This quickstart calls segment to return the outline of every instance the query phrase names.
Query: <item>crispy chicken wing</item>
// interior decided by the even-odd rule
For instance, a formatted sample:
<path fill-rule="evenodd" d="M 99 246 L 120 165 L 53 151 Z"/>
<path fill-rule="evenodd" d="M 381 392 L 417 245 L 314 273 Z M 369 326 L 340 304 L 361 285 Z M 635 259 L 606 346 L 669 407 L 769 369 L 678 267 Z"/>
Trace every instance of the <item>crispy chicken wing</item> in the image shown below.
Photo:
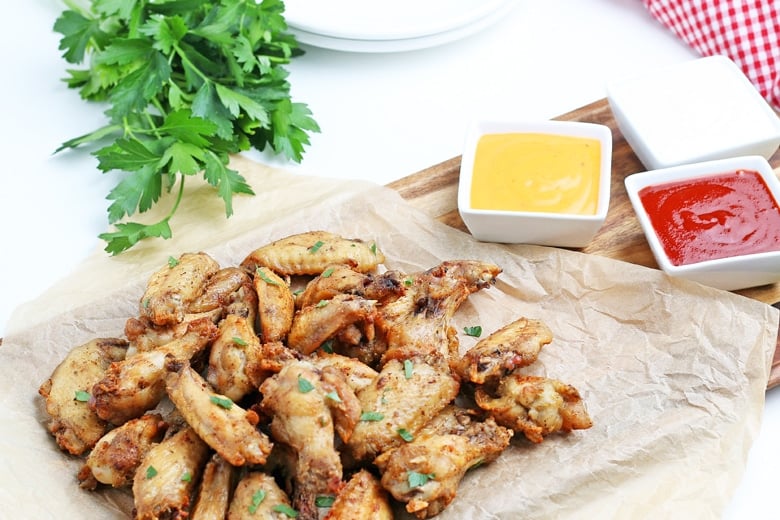
<path fill-rule="evenodd" d="M 367 470 L 363 469 L 354 474 L 346 483 L 344 487 L 337 495 L 331 507 L 323 520 L 356 520 L 360 519 L 381 520 L 393 520 L 393 514 L 387 493 L 377 478 Z"/>
<path fill-rule="evenodd" d="M 232 465 L 241 466 L 248 464 L 264 464 L 272 446 L 271 442 L 265 434 L 255 427 L 260 419 L 255 412 L 244 410 L 227 397 L 214 392 L 207 382 L 185 361 L 169 363 L 167 367 L 169 371 L 165 377 L 165 385 L 169 397 L 186 421 L 204 441 Z"/>
<path fill-rule="evenodd" d="M 260 332 L 263 341 L 268 343 L 284 339 L 289 332 L 292 325 L 295 308 L 294 297 L 287 282 L 271 270 L 263 267 L 259 267 L 255 270 L 253 281 L 255 290 L 258 295 L 258 311 Z"/>
<path fill-rule="evenodd" d="M 592 421 L 578 391 L 573 387 L 557 380 L 534 376 L 529 376 L 513 373 L 502 378 L 494 392 L 489 391 L 485 386 L 478 387 L 475 393 L 475 399 L 478 405 L 496 419 L 498 423 L 524 434 L 531 442 L 538 443 L 543 442 L 543 437 L 555 432 L 569 432 L 575 429 L 586 429 L 592 427 Z"/>
<path fill-rule="evenodd" d="M 349 453 L 358 461 L 370 461 L 379 454 L 404 442 L 398 432 L 402 430 L 414 434 L 437 413 L 456 398 L 459 390 L 459 382 L 450 372 L 447 363 L 443 359 L 433 364 L 416 357 L 403 360 L 393 359 L 387 362 L 374 380 L 357 394 L 363 413 L 363 419 L 356 426 L 352 436 L 348 442 Z"/>
<path fill-rule="evenodd" d="M 46 411 L 49 416 L 48 427 L 60 448 L 74 455 L 79 455 L 92 448 L 108 429 L 108 424 L 95 413 L 88 405 L 89 393 L 96 382 L 103 378 L 110 365 L 125 358 L 129 344 L 122 339 L 112 338 L 99 338 L 73 348 L 55 369 L 49 379 L 40 386 L 39 393 L 45 400 Z"/>
<path fill-rule="evenodd" d="M 339 354 L 324 352 L 318 349 L 313 356 L 308 357 L 309 361 L 321 369 L 328 367 L 332 367 L 338 370 L 352 390 L 357 393 L 372 383 L 379 373 L 369 366 L 357 359 Z"/>
<path fill-rule="evenodd" d="M 203 288 L 203 292 L 187 306 L 187 313 L 202 313 L 216 310 L 220 312 L 220 317 L 230 314 L 235 314 L 247 318 L 250 323 L 254 323 L 256 316 L 257 296 L 254 289 L 251 277 L 242 269 L 238 267 L 223 267 L 208 278 Z"/>
<path fill-rule="evenodd" d="M 536 361 L 543 346 L 549 344 L 553 338 L 551 330 L 541 321 L 523 317 L 505 326 L 479 341 L 460 358 L 454 358 L 453 365 L 454 371 L 465 380 L 478 384 L 483 384 L 490 380 L 496 381 L 501 377 L 517 368 L 527 366 Z"/>
<path fill-rule="evenodd" d="M 238 401 L 246 395 L 257 389 L 257 382 L 247 370 L 247 366 L 252 363 L 258 363 L 263 354 L 262 347 L 251 323 L 246 318 L 236 315 L 228 315 L 219 323 L 219 334 L 212 344 L 209 354 L 209 361 L 206 379 L 216 391 L 228 397 L 234 401 Z"/>
<path fill-rule="evenodd" d="M 272 416 L 271 431 L 274 439 L 291 447 L 297 456 L 296 468 L 293 478 L 295 485 L 294 504 L 302 519 L 317 519 L 315 500 L 318 495 L 336 493 L 342 484 L 342 465 L 335 441 L 335 432 L 344 440 L 349 438 L 360 415 L 359 403 L 339 371 L 328 367 L 321 370 L 307 360 L 287 362 L 279 373 L 267 379 L 260 387 L 263 398 L 261 405 L 262 410 Z"/>
<path fill-rule="evenodd" d="M 182 361 L 191 359 L 195 354 L 203 350 L 217 333 L 217 328 L 209 319 L 203 318 L 190 323 L 187 333 L 165 345 L 149 351 L 138 353 L 121 361 L 112 363 L 104 377 L 93 386 L 90 405 L 101 418 L 114 424 L 119 425 L 130 419 L 138 417 L 159 404 L 165 394 L 165 363 L 168 358 Z"/>
<path fill-rule="evenodd" d="M 286 237 L 256 249 L 243 260 L 241 266 L 252 272 L 259 266 L 267 267 L 281 275 L 319 275 L 330 265 L 339 264 L 348 265 L 361 272 L 369 272 L 385 261 L 384 254 L 378 249 L 375 242 L 366 242 L 360 239 L 348 239 L 327 231 L 310 231 Z"/>
<path fill-rule="evenodd" d="M 327 340 L 351 325 L 358 323 L 372 323 L 376 312 L 375 301 L 356 296 L 345 294 L 340 294 L 329 300 L 325 300 L 315 305 L 308 306 L 296 312 L 287 340 L 288 346 L 306 355 L 310 354 L 318 348 Z"/>
<path fill-rule="evenodd" d="M 156 325 L 170 325 L 181 322 L 188 310 L 188 305 L 203 293 L 207 279 L 219 270 L 219 264 L 206 253 L 184 253 L 177 259 L 168 263 L 153 274 L 148 281 L 146 289 L 140 301 L 139 306 L 140 315 L 148 318 Z"/>
<path fill-rule="evenodd" d="M 151 447 L 136 471 L 132 488 L 137 520 L 161 520 L 175 518 L 187 518 L 199 477 L 210 453 L 208 447 L 190 427 L 184 427 L 164 439 L 158 444 Z"/>
<path fill-rule="evenodd" d="M 468 470 L 476 466 L 493 461 L 509 446 L 513 431 L 498 425 L 491 417 L 482 422 L 477 421 L 465 410 L 450 406 L 415 436 L 413 440 L 378 456 L 374 461 L 381 473 L 381 483 L 396 499 L 406 504 L 406 510 L 422 520 L 439 514 L 455 498 L 459 484 Z"/>
<path fill-rule="evenodd" d="M 84 465 L 78 475 L 82 488 L 93 489 L 100 483 L 116 487 L 128 486 L 132 483 L 136 470 L 151 446 L 161 440 L 168 426 L 159 413 L 148 413 L 136 419 L 132 419 L 108 432 L 101 438 L 87 457 Z"/>
<path fill-rule="evenodd" d="M 214 453 L 204 468 L 196 501 L 188 520 L 225 520 L 230 503 L 234 477 L 234 468 L 218 454 Z"/>
<path fill-rule="evenodd" d="M 227 515 L 227 520 L 288 520 L 292 517 L 286 513 L 292 510 L 289 498 L 286 494 L 277 484 L 273 477 L 260 471 L 245 473 L 238 484 Z"/>

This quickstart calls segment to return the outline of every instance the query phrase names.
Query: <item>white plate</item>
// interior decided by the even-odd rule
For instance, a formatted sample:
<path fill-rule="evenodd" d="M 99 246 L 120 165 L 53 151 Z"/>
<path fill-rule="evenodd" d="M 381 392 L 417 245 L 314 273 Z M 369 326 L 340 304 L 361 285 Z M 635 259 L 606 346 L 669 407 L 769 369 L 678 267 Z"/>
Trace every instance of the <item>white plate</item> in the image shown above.
<path fill-rule="evenodd" d="M 407 0 L 378 6 L 373 2 L 353 2 L 346 0 L 337 0 L 337 4 L 356 13 L 343 20 L 329 16 L 318 20 L 315 14 L 327 11 L 311 0 L 288 0 L 285 15 L 290 30 L 301 43 L 323 48 L 353 52 L 394 52 L 412 50 L 435 46 L 457 40 L 478 32 L 495 22 L 517 4 L 514 0 L 493 0 L 482 3 L 466 0 L 420 2 L 422 7 L 412 8 Z M 333 3 L 329 3 L 331 10 L 337 11 Z M 409 13 L 414 13 L 414 18 L 409 18 Z"/>

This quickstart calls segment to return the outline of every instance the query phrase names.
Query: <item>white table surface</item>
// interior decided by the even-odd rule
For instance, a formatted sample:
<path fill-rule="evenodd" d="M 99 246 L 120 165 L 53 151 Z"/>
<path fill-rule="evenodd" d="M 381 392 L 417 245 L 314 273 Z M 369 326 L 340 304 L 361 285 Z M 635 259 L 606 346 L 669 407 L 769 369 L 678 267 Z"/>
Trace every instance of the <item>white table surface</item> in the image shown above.
<path fill-rule="evenodd" d="M 432 48 L 392 54 L 348 53 L 311 48 L 289 66 L 293 98 L 309 105 L 323 132 L 315 135 L 301 165 L 281 163 L 263 153 L 250 153 L 249 157 L 305 174 L 344 178 L 367 178 L 383 185 L 459 154 L 466 124 L 472 118 L 551 118 L 605 97 L 605 81 L 644 73 L 652 68 L 695 58 L 694 53 L 650 17 L 638 0 L 517 0 L 517 7 L 492 27 L 462 40 Z M 85 152 L 51 154 L 64 141 L 103 125 L 102 107 L 85 103 L 61 81 L 66 65 L 58 52 L 59 36 L 51 28 L 63 5 L 54 0 L 29 0 L 18 3 L 0 19 L 0 58 L 4 71 L 0 86 L 3 120 L 0 149 L 3 160 L 0 203 L 3 243 L 0 255 L 0 338 L 6 329 L 14 307 L 33 299 L 53 283 L 69 274 L 86 256 L 104 245 L 95 237 L 106 229 L 106 196 L 116 180 L 97 171 L 95 159 Z M 723 518 L 776 517 L 774 475 L 780 449 L 780 390 L 768 392 L 761 433 L 752 446 L 745 475 Z"/>

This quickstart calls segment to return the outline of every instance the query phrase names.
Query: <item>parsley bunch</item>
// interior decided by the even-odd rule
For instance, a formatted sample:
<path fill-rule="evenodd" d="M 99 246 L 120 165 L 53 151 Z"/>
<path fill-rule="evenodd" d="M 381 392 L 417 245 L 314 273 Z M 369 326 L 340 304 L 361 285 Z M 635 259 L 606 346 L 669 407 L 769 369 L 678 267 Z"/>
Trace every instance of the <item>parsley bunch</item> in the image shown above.
<path fill-rule="evenodd" d="M 226 217 L 232 216 L 232 197 L 234 193 L 254 194 L 244 177 L 228 167 L 229 155 L 252 148 L 262 150 L 267 147 L 299 163 L 310 132 L 320 131 L 306 104 L 292 102 L 285 64 L 303 52 L 287 29 L 282 0 L 90 0 L 87 5 L 65 0 L 68 7 L 55 22 L 54 30 L 62 35 L 59 48 L 68 64 L 87 63 L 87 68 L 68 70 L 67 84 L 85 100 L 107 102 L 108 124 L 92 132 L 64 142 L 56 152 L 93 142 L 100 148 L 92 153 L 97 157 L 99 170 L 127 172 L 109 195 L 108 220 L 117 230 L 99 235 L 107 244 L 105 251 L 116 255 L 148 237 L 171 238 L 170 220 L 181 201 L 185 179 L 201 174 L 224 201 Z M 159 222 L 148 224 L 127 221 L 126 217 L 149 210 L 165 194 L 178 187 L 170 212 Z"/>

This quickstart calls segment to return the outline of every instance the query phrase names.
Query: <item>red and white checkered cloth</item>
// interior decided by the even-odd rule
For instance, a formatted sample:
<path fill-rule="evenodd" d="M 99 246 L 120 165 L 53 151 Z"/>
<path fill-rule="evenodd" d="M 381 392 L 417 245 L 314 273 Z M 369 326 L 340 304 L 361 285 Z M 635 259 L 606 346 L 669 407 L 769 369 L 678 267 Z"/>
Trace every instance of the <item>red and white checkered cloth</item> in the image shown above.
<path fill-rule="evenodd" d="M 739 66 L 761 94 L 776 110 L 780 111 L 780 35 L 780 0 L 642 0 L 650 13 L 702 56 L 721 55 L 729 57 Z"/>

